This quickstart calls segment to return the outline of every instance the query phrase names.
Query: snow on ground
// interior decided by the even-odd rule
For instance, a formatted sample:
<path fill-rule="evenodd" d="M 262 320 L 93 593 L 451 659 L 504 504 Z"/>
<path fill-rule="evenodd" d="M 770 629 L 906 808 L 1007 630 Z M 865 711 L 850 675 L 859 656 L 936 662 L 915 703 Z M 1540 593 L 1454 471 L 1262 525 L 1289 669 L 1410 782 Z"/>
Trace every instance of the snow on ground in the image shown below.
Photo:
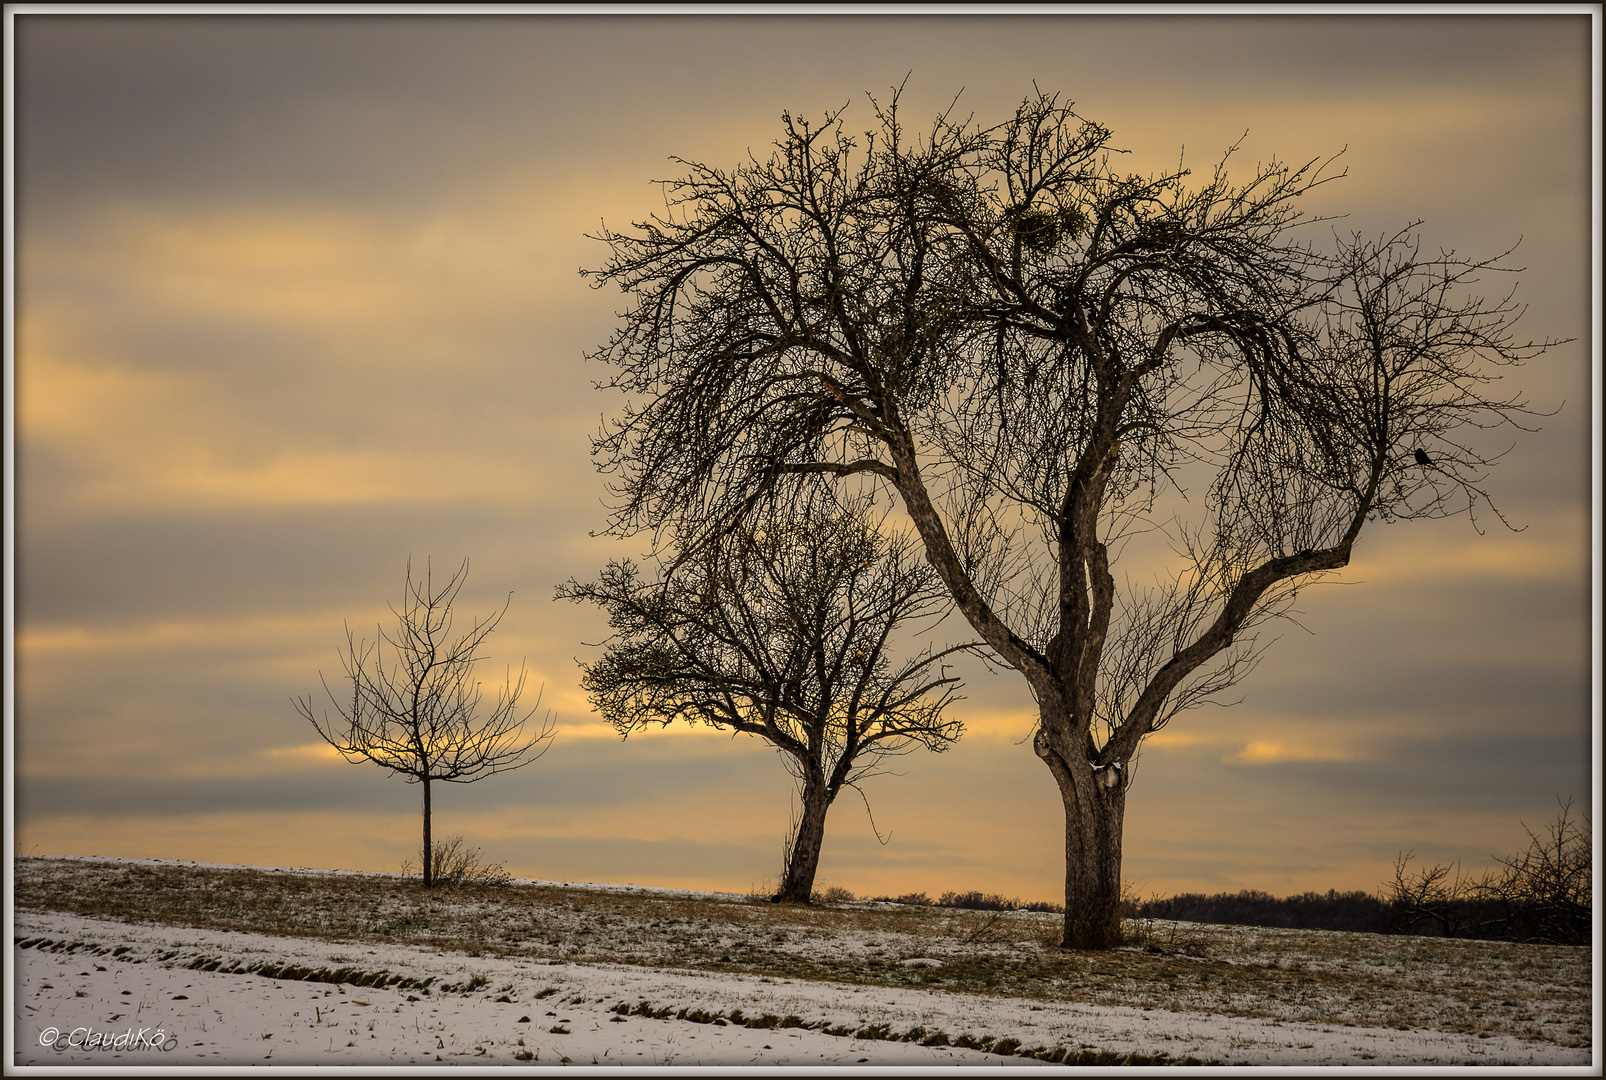
<path fill-rule="evenodd" d="M 615 1013 L 618 1004 L 788 1016 L 860 1028 L 869 1024 L 1015 1039 L 1024 1047 L 1050 1046 L 1200 1059 L 1221 1064 L 1312 1065 L 1589 1065 L 1590 1050 L 1506 1038 L 1330 1025 L 648 968 L 481 957 L 418 948 L 119 923 L 45 912 L 17 912 L 14 930 L 14 1065 L 365 1065 L 434 1064 L 820 1066 L 1042 1065 L 1035 1060 L 963 1049 L 831 1035 L 816 1029 L 738 1027 Z M 417 980 L 434 978 L 432 994 L 194 970 L 187 965 L 201 957 L 390 973 Z M 20 943 L 42 937 L 51 942 L 84 943 L 74 953 Z"/>

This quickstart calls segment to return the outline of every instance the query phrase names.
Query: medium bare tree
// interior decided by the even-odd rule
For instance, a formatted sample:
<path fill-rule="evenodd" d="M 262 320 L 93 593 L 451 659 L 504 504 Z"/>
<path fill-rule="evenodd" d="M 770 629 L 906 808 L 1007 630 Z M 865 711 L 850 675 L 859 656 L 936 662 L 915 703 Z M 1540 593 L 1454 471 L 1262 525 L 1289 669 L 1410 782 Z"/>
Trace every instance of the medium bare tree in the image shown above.
<path fill-rule="evenodd" d="M 827 811 L 840 793 L 882 772 L 887 758 L 921 747 L 940 752 L 960 736 L 963 724 L 945 711 L 956 698 L 958 679 L 947 674 L 942 661 L 976 642 L 899 658 L 894 632 L 925 633 L 952 607 L 938 577 L 912 549 L 911 537 L 882 534 L 866 516 L 863 501 L 841 512 L 798 508 L 792 517 L 735 533 L 694 549 L 678 548 L 652 582 L 631 562 L 611 562 L 597 582 L 560 586 L 558 597 L 595 603 L 608 612 L 614 632 L 603 658 L 584 667 L 583 685 L 599 712 L 624 736 L 681 719 L 763 738 L 775 747 L 797 784 L 801 810 L 788 841 L 778 900 L 808 903 L 821 854 Z"/>
<path fill-rule="evenodd" d="M 1479 896 L 1497 901 L 1503 909 L 1504 936 L 1530 941 L 1564 945 L 1590 946 L 1593 932 L 1592 894 L 1594 857 L 1591 820 L 1586 816 L 1573 817 L 1572 799 L 1558 800 L 1558 813 L 1543 835 L 1524 825 L 1531 844 L 1525 850 L 1497 860 L 1501 868 L 1488 874 L 1476 888 Z"/>
<path fill-rule="evenodd" d="M 501 610 L 474 622 L 467 632 L 454 639 L 452 606 L 466 581 L 469 563 L 466 559 L 446 583 L 436 590 L 429 567 L 422 581 L 413 579 L 408 561 L 402 609 L 390 608 L 397 622 L 391 631 L 379 626 L 375 643 L 359 639 L 346 627 L 347 647 L 340 657 L 350 689 L 338 698 L 325 679 L 322 683 L 336 714 L 314 713 L 312 696 L 293 699 L 297 711 L 348 761 L 369 761 L 423 786 L 422 867 L 424 886 L 434 886 L 437 849 L 431 838 L 432 815 L 431 786 L 434 782 L 465 783 L 525 766 L 543 754 L 555 732 L 550 710 L 534 737 L 523 739 L 523 727 L 540 703 L 521 715 L 518 706 L 527 679 L 523 665 L 515 679 L 510 672 L 493 705 L 482 716 L 483 688 L 472 675 L 486 641 L 506 613 L 512 594 Z"/>
<path fill-rule="evenodd" d="M 1572 800 L 1558 798 L 1558 815 L 1542 835 L 1523 824 L 1530 841 L 1528 849 L 1497 859 L 1498 868 L 1485 871 L 1477 878 L 1462 874 L 1460 865 L 1435 864 L 1410 872 L 1413 853 L 1401 853 L 1396 860 L 1393 879 L 1383 883 L 1382 897 L 1388 904 L 1395 932 L 1412 932 L 1424 922 L 1446 937 L 1467 936 L 1574 946 L 1590 944 L 1592 932 L 1592 891 L 1593 845 L 1590 819 L 1573 817 Z"/>
<path fill-rule="evenodd" d="M 606 385 L 625 392 L 629 404 L 594 445 L 601 467 L 615 474 L 612 531 L 623 534 L 676 522 L 707 537 L 787 505 L 798 482 L 893 489 L 958 608 L 995 655 L 1024 676 L 1039 710 L 1033 745 L 1062 792 L 1066 844 L 1064 945 L 1099 949 L 1118 943 L 1122 825 L 1133 760 L 1144 737 L 1241 679 L 1253 667 L 1265 623 L 1285 613 L 1299 588 L 1345 566 L 1366 522 L 1472 513 L 1486 507 L 1490 451 L 1478 431 L 1522 416 L 1525 402 L 1491 387 L 1501 368 L 1521 363 L 1548 346 L 1513 338 L 1514 304 L 1475 296 L 1476 283 L 1502 270 L 1501 262 L 1422 252 L 1411 228 L 1383 238 L 1337 237 L 1326 252 L 1298 239 L 1299 198 L 1334 175 L 1330 162 L 1236 168 L 1230 152 L 1202 182 L 1180 171 L 1145 177 L 1118 172 L 1108 130 L 1041 94 L 994 127 L 941 117 L 915 139 L 903 127 L 894 95 L 861 147 L 834 114 L 818 127 L 787 117 L 773 153 L 727 170 L 695 163 L 664 186 L 667 210 L 624 231 L 602 231 L 612 255 L 591 277 L 634 296 L 617 332 L 593 357 L 617 369 Z M 1148 585 L 1118 584 L 1111 567 L 1130 540 L 1168 538 L 1176 559 Z"/>

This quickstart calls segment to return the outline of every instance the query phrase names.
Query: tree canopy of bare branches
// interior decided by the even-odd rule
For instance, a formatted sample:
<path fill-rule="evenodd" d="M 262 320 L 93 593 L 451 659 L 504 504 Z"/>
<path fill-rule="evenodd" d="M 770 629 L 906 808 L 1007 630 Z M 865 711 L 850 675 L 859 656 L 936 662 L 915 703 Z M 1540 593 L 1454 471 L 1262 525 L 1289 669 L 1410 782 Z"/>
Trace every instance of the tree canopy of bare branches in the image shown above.
<path fill-rule="evenodd" d="M 1384 237 L 1338 236 L 1319 249 L 1298 200 L 1338 175 L 1331 160 L 1242 166 L 1231 149 L 1208 175 L 1124 173 L 1107 129 L 1042 93 L 990 127 L 946 115 L 911 135 L 892 96 L 862 140 L 849 134 L 840 112 L 815 125 L 787 116 L 772 152 L 727 169 L 683 160 L 659 216 L 599 235 L 612 254 L 590 277 L 634 298 L 613 337 L 594 354 L 628 402 L 593 447 L 612 480 L 614 533 L 679 528 L 712 538 L 744 521 L 783 514 L 802 483 L 895 491 L 950 597 L 996 657 L 1026 678 L 1040 713 L 1032 744 L 1061 789 L 1066 829 L 1066 946 L 1102 948 L 1119 941 L 1121 825 L 1133 758 L 1146 735 L 1243 678 L 1265 643 L 1256 631 L 1286 612 L 1299 588 L 1345 566 L 1366 522 L 1487 512 L 1490 452 L 1475 432 L 1523 417 L 1526 403 L 1496 386 L 1496 377 L 1551 345 L 1516 339 L 1509 291 L 1486 301 L 1476 292 L 1504 263 L 1423 250 L 1412 227 Z M 1177 557 L 1151 584 L 1118 584 L 1111 567 L 1129 539 L 1166 536 Z"/>
<path fill-rule="evenodd" d="M 560 586 L 559 597 L 596 603 L 608 613 L 613 631 L 603 658 L 584 666 L 583 686 L 598 710 L 623 736 L 680 719 L 756 736 L 774 745 L 797 784 L 802 809 L 791 833 L 777 900 L 809 902 L 821 852 L 827 810 L 839 794 L 882 772 L 887 759 L 921 746 L 939 752 L 961 736 L 962 724 L 948 712 L 959 686 L 942 662 L 976 643 L 901 655 L 897 634 L 927 632 L 952 607 L 934 571 L 912 549 L 912 538 L 879 531 L 863 499 L 843 507 L 801 506 L 787 519 L 741 530 L 694 548 L 681 547 L 650 581 L 633 562 L 611 562 L 597 582 Z"/>
<path fill-rule="evenodd" d="M 487 640 L 507 611 L 512 594 L 501 610 L 474 622 L 467 631 L 454 638 L 452 606 L 467 580 L 467 559 L 441 588 L 434 588 L 428 567 L 422 580 L 413 579 L 409 560 L 401 609 L 391 606 L 394 628 L 377 627 L 377 640 L 358 639 L 349 626 L 341 659 L 348 688 L 339 695 L 322 680 L 335 714 L 314 711 L 312 695 L 293 700 L 297 710 L 348 762 L 369 761 L 423 787 L 423 885 L 433 886 L 436 846 L 431 842 L 432 782 L 467 783 L 525 766 L 545 752 L 555 732 L 550 711 L 533 737 L 524 738 L 524 727 L 540 703 L 521 713 L 518 704 L 525 687 L 526 669 L 508 677 L 487 711 L 482 684 L 472 677 Z"/>

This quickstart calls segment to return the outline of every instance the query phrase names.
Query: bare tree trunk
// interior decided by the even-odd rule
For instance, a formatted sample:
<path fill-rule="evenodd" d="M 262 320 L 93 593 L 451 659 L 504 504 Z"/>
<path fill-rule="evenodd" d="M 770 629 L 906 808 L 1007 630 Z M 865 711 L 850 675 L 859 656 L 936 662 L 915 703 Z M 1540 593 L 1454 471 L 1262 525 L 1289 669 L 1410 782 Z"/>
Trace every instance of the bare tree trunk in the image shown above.
<path fill-rule="evenodd" d="M 423 860 L 422 864 L 424 887 L 429 888 L 434 884 L 434 856 L 431 837 L 431 796 L 430 777 L 426 774 L 422 779 L 423 793 Z"/>
<path fill-rule="evenodd" d="M 788 855 L 782 886 L 774 899 L 781 901 L 807 903 L 810 899 L 821 853 L 826 815 L 831 799 L 824 783 L 809 782 L 804 785 L 802 814 Z"/>
<path fill-rule="evenodd" d="M 1122 942 L 1120 903 L 1121 895 L 1122 833 L 1127 778 L 1121 765 L 1095 769 L 1090 765 L 1074 768 L 1050 748 L 1050 741 L 1040 733 L 1033 747 L 1049 767 L 1060 790 L 1065 810 L 1065 905 L 1062 947 L 1095 950 L 1110 948 Z"/>
<path fill-rule="evenodd" d="M 1063 947 L 1080 949 L 1106 949 L 1121 943 L 1121 838 L 1124 813 L 1124 790 L 1108 790 L 1096 783 L 1084 799 L 1074 791 L 1062 791 L 1066 816 L 1066 862 L 1064 930 Z"/>

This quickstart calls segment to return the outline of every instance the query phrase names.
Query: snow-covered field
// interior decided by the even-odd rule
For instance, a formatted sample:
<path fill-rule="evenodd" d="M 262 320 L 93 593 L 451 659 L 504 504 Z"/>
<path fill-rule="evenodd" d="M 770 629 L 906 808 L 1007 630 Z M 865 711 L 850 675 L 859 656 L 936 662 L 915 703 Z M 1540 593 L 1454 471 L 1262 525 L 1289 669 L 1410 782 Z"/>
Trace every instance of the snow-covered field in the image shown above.
<path fill-rule="evenodd" d="M 17 910 L 14 928 L 12 1066 L 105 1065 L 318 1065 L 489 1064 L 546 1066 L 1045 1066 L 1017 1051 L 1058 1047 L 1090 1064 L 1095 1054 L 1265 1065 L 1489 1065 L 1589 1067 L 1597 1061 L 1591 1048 L 1500 1034 L 1390 1028 L 1189 1011 L 639 965 L 485 953 L 373 940 L 338 940 L 112 920 L 52 911 Z M 905 969 L 940 969 L 944 960 L 919 955 L 897 961 Z M 932 1033 L 936 1046 L 904 1039 L 911 1031 Z M 344 968 L 346 981 L 317 981 Z M 996 1052 L 951 1045 L 968 1041 Z"/>
<path fill-rule="evenodd" d="M 450 1062 L 654 1065 L 1042 1065 L 1035 1059 L 828 1034 L 818 1029 L 741 1027 L 617 1013 L 618 1004 L 786 1016 L 841 1025 L 1006 1033 L 1024 1045 L 1066 1045 L 1240 1064 L 1588 1064 L 1589 1052 L 1517 1040 L 1292 1023 L 1197 1014 L 661 970 L 619 965 L 585 965 L 449 955 L 410 947 L 357 945 L 159 926 L 136 926 L 58 914 L 18 913 L 16 936 L 101 946 L 106 954 L 16 948 L 15 1064 L 387 1064 Z M 419 993 L 190 969 L 189 962 L 202 955 L 334 969 L 345 966 L 450 984 L 486 980 L 472 992 Z"/>

